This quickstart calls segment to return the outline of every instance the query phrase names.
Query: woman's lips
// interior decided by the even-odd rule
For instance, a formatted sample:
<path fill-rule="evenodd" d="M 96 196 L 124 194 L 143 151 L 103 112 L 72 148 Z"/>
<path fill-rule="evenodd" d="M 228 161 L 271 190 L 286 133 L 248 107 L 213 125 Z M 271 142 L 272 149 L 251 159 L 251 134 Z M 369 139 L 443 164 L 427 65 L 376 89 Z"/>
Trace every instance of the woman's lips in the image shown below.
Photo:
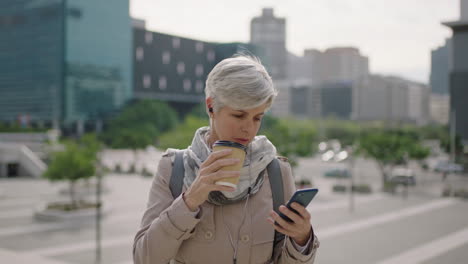
<path fill-rule="evenodd" d="M 238 143 L 244 144 L 248 143 L 248 139 L 242 138 L 234 138 L 234 141 Z"/>

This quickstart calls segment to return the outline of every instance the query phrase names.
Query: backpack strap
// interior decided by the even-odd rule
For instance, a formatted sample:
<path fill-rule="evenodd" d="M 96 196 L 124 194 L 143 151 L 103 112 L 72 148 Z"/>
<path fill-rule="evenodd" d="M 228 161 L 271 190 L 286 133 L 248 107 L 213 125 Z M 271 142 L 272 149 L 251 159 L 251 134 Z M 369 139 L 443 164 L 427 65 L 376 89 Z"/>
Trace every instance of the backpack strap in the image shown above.
<path fill-rule="evenodd" d="M 284 195 L 282 175 L 280 166 L 279 162 L 277 158 L 274 158 L 267 167 L 268 174 L 272 193 L 273 205 L 273 209 L 276 213 L 280 214 L 279 207 L 280 205 L 284 204 Z M 277 244 L 284 240 L 285 235 L 275 230 L 273 247 L 273 251 L 272 258 L 274 257 L 274 250 Z"/>
<path fill-rule="evenodd" d="M 183 182 L 185 171 L 183 161 L 183 156 L 184 152 L 183 150 L 179 150 L 175 152 L 175 159 L 174 164 L 172 170 L 169 186 L 171 192 L 174 199 L 178 197 L 181 193 L 182 192 Z"/>

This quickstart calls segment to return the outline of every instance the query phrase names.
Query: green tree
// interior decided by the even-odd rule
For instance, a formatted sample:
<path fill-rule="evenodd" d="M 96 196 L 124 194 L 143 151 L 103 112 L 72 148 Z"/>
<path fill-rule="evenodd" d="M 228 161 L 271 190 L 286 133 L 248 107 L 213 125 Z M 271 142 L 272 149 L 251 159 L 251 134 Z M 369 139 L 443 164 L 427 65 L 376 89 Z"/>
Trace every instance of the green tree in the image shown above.
<path fill-rule="evenodd" d="M 86 179 L 92 177 L 95 173 L 96 154 L 99 149 L 99 145 L 92 135 L 84 139 L 83 141 L 78 143 L 71 141 L 65 143 L 65 150 L 63 151 L 53 153 L 52 156 L 51 162 L 43 175 L 43 177 L 51 181 L 68 181 L 69 185 L 70 201 L 73 208 L 77 208 L 77 201 L 75 193 L 75 186 L 77 181 L 81 179 Z"/>
<path fill-rule="evenodd" d="M 163 149 L 172 148 L 183 149 L 190 145 L 196 130 L 201 127 L 209 125 L 208 120 L 190 115 L 188 115 L 185 119 L 183 123 L 180 124 L 172 130 L 167 132 L 160 136 L 157 144 L 158 148 Z"/>
<path fill-rule="evenodd" d="M 165 103 L 153 100 L 143 100 L 126 106 L 118 116 L 112 120 L 102 137 L 105 143 L 111 147 L 116 148 L 130 148 L 134 149 L 141 148 L 154 144 L 159 135 L 174 128 L 178 122 L 177 113 Z"/>
<path fill-rule="evenodd" d="M 364 132 L 357 146 L 357 153 L 373 159 L 376 161 L 381 171 L 383 185 L 388 181 L 388 176 L 386 172 L 386 168 L 391 167 L 398 164 L 405 163 L 407 159 L 413 159 L 420 160 L 426 158 L 429 154 L 429 150 L 423 147 L 419 142 L 419 140 L 415 134 L 400 130 L 400 131 L 393 130 L 387 131 L 372 131 L 374 130 Z"/>
<path fill-rule="evenodd" d="M 312 155 L 315 150 L 314 146 L 317 139 L 317 132 L 312 122 L 305 120 L 283 119 L 278 119 L 270 116 L 266 116 L 263 121 L 262 128 L 259 134 L 263 134 L 267 136 L 270 141 L 275 145 L 279 154 L 288 157 L 292 166 L 297 165 L 297 157 L 299 156 L 303 157 Z"/>

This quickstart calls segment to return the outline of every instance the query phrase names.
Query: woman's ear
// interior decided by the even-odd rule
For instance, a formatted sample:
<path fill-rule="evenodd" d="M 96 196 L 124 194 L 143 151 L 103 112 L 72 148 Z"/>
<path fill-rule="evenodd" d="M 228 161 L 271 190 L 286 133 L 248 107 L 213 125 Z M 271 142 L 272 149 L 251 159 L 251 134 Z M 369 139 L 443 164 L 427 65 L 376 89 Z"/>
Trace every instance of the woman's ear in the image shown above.
<path fill-rule="evenodd" d="M 207 97 L 205 101 L 207 109 L 210 115 L 211 114 L 213 113 L 213 109 L 212 102 L 213 101 L 211 97 Z"/>

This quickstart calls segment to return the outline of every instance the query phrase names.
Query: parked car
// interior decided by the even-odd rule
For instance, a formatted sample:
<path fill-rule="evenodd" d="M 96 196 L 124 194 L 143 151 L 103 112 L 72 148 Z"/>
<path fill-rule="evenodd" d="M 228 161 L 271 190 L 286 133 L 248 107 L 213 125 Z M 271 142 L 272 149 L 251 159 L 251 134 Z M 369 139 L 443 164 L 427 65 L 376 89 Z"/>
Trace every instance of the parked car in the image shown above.
<path fill-rule="evenodd" d="M 459 173 L 463 172 L 463 166 L 459 164 L 453 163 L 449 161 L 441 161 L 437 163 L 437 164 L 434 168 L 434 169 L 436 172 L 449 173 Z"/>
<path fill-rule="evenodd" d="M 333 178 L 349 178 L 350 176 L 350 174 L 348 170 L 346 169 L 334 168 L 336 169 L 331 169 L 324 172 L 324 176 L 326 177 Z"/>
<path fill-rule="evenodd" d="M 408 168 L 394 168 L 391 173 L 391 175 L 389 180 L 391 183 L 403 185 L 407 186 L 412 185 L 412 186 L 416 185 L 416 181 L 415 176 L 413 170 L 412 170 Z"/>

